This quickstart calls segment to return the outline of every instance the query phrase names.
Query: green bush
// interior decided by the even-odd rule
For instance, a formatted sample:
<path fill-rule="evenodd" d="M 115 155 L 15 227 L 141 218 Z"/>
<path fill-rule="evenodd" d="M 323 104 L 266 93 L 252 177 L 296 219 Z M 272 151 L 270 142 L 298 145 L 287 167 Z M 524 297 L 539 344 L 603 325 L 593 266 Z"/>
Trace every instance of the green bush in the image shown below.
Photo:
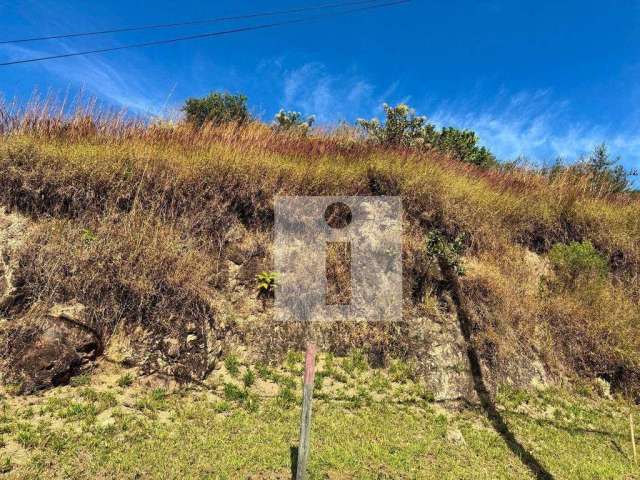
<path fill-rule="evenodd" d="M 69 382 L 71 386 L 76 387 L 89 385 L 90 384 L 91 378 L 89 374 L 85 373 L 85 374 L 78 375 L 71 378 Z"/>
<path fill-rule="evenodd" d="M 264 271 L 256 275 L 258 294 L 263 297 L 269 297 L 274 295 L 274 289 L 277 284 L 278 275 L 277 272 L 268 272 Z"/>
<path fill-rule="evenodd" d="M 426 244 L 427 253 L 433 260 L 444 262 L 447 266 L 452 268 L 455 273 L 459 276 L 464 276 L 465 270 L 460 258 L 465 249 L 464 240 L 464 235 L 459 235 L 452 241 L 448 241 L 439 231 L 433 230 L 427 235 Z"/>
<path fill-rule="evenodd" d="M 259 377 L 263 380 L 271 380 L 272 378 L 272 372 L 270 368 L 266 365 L 261 363 L 256 363 L 255 368 L 257 372 Z"/>
<path fill-rule="evenodd" d="M 549 251 L 549 259 L 555 274 L 555 285 L 565 289 L 572 289 L 584 282 L 598 282 L 604 279 L 608 272 L 608 265 L 607 261 L 593 246 L 589 240 L 581 242 L 572 242 L 569 244 L 557 244 Z"/>
<path fill-rule="evenodd" d="M 4 457 L 0 457 L 0 474 L 5 474 L 9 473 L 13 469 L 13 465 L 10 457 L 6 457 L 2 456 Z"/>
<path fill-rule="evenodd" d="M 474 131 L 466 130 L 461 130 L 451 127 L 444 127 L 437 137 L 435 144 L 438 149 L 451 155 L 460 160 L 485 168 L 497 165 L 497 163 L 494 156 L 484 147 L 477 146 L 478 138 Z"/>
<path fill-rule="evenodd" d="M 370 120 L 360 119 L 357 120 L 358 125 L 364 129 L 366 133 L 383 145 L 390 146 L 418 147 L 427 144 L 433 144 L 437 135 L 435 128 L 432 124 L 428 124 L 425 116 L 416 116 L 416 112 L 406 104 L 401 103 L 394 107 L 390 106 L 386 102 L 383 106 L 386 118 L 384 125 L 376 118 Z"/>
<path fill-rule="evenodd" d="M 187 99 L 182 109 L 186 116 L 186 121 L 196 126 L 200 127 L 206 123 L 210 123 L 216 125 L 233 122 L 240 124 L 249 121 L 251 117 L 248 110 L 247 103 L 247 97 L 239 94 L 219 93 L 216 92 L 202 98 L 191 98 Z"/>
<path fill-rule="evenodd" d="M 247 388 L 252 386 L 255 382 L 256 378 L 255 373 L 249 368 L 248 368 L 243 377 L 243 383 Z"/>
<path fill-rule="evenodd" d="M 577 168 L 581 168 L 586 173 L 590 176 L 593 191 L 617 193 L 623 192 L 628 190 L 630 186 L 627 174 L 624 169 L 619 163 L 619 158 L 611 159 L 606 145 L 604 143 L 595 147 L 592 153 L 583 163 L 579 164 Z"/>
<path fill-rule="evenodd" d="M 289 386 L 285 386 L 280 388 L 279 392 L 276 398 L 278 403 L 281 407 L 288 408 L 292 407 L 296 402 L 296 396 L 294 390 Z"/>
<path fill-rule="evenodd" d="M 565 175 L 573 175 L 580 178 L 585 177 L 588 181 L 588 186 L 591 193 L 598 195 L 613 193 L 618 193 L 629 192 L 632 186 L 629 180 L 629 176 L 622 165 L 620 165 L 620 158 L 611 158 L 606 145 L 604 143 L 596 146 L 590 155 L 581 159 L 577 162 L 568 166 L 564 164 L 563 159 L 558 159 L 550 166 L 542 169 L 542 173 L 552 181 Z"/>
<path fill-rule="evenodd" d="M 342 363 L 342 367 L 345 372 L 353 377 L 356 372 L 361 372 L 367 370 L 369 366 L 367 358 L 361 349 L 354 349 L 349 356 L 344 359 Z"/>
<path fill-rule="evenodd" d="M 248 395 L 247 389 L 243 389 L 236 385 L 232 383 L 225 383 L 223 390 L 224 399 L 228 401 L 232 401 L 241 402 L 245 401 Z"/>
<path fill-rule="evenodd" d="M 485 168 L 497 165 L 495 157 L 484 147 L 478 146 L 478 136 L 471 130 L 462 130 L 452 127 L 445 127 L 440 131 L 423 116 L 417 116 L 415 110 L 402 103 L 394 107 L 383 104 L 386 118 L 384 125 L 376 118 L 370 120 L 358 119 L 357 124 L 372 138 L 383 145 L 395 147 L 428 148 L 434 148 L 451 155 L 456 159 Z"/>
<path fill-rule="evenodd" d="M 121 388 L 125 388 L 133 384 L 134 378 L 132 374 L 130 373 L 125 373 L 118 379 L 117 383 Z"/>

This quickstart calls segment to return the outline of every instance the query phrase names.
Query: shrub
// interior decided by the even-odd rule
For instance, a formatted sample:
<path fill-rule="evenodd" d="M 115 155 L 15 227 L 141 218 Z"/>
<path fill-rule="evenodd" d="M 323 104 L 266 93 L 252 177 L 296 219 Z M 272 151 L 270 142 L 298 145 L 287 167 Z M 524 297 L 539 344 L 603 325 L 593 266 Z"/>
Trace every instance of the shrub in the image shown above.
<path fill-rule="evenodd" d="M 84 241 L 88 243 L 92 242 L 96 240 L 96 235 L 91 229 L 87 228 L 86 228 L 82 230 L 82 237 Z"/>
<path fill-rule="evenodd" d="M 90 385 L 89 384 L 91 380 L 90 374 L 89 376 L 87 373 L 75 376 L 70 379 L 70 385 L 74 387 Z"/>
<path fill-rule="evenodd" d="M 259 377 L 264 380 L 268 380 L 272 379 L 272 373 L 270 369 L 267 365 L 261 363 L 257 363 L 255 366 L 257 372 Z"/>
<path fill-rule="evenodd" d="M 460 160 L 485 168 L 491 167 L 497 164 L 495 157 L 484 147 L 477 146 L 478 138 L 474 131 L 466 130 L 460 130 L 453 127 L 444 127 L 437 137 L 435 144 L 439 150 L 450 154 Z"/>
<path fill-rule="evenodd" d="M 574 164 L 567 166 L 563 163 L 562 159 L 558 159 L 549 167 L 542 169 L 542 173 L 554 182 L 566 176 L 574 179 L 579 178 L 590 193 L 599 196 L 614 193 L 628 192 L 631 187 L 628 175 L 623 166 L 619 164 L 621 158 L 612 159 L 604 143 L 595 147 L 591 154 L 583 158 Z"/>
<path fill-rule="evenodd" d="M 191 98 L 187 99 L 182 109 L 186 116 L 186 121 L 198 127 L 202 126 L 206 123 L 210 123 L 216 125 L 233 122 L 242 124 L 250 120 L 250 116 L 247 105 L 247 97 L 239 94 L 219 93 L 216 92 L 202 98 Z"/>
<path fill-rule="evenodd" d="M 465 248 L 463 235 L 459 235 L 452 241 L 448 241 L 440 232 L 433 230 L 427 235 L 426 244 L 427 253 L 434 261 L 442 262 L 453 270 L 457 275 L 462 276 L 465 274 L 465 269 L 461 262 L 460 257 Z"/>
<path fill-rule="evenodd" d="M 364 371 L 369 367 L 367 359 L 362 350 L 358 349 L 354 349 L 349 357 L 345 358 L 342 364 L 342 368 L 350 375 L 353 376 L 355 372 L 360 372 Z"/>
<path fill-rule="evenodd" d="M 389 371 L 390 377 L 393 382 L 402 383 L 406 383 L 409 381 L 414 379 L 416 375 L 415 365 L 400 359 L 397 359 L 391 363 Z"/>
<path fill-rule="evenodd" d="M 549 253 L 549 259 L 555 273 L 556 277 L 554 285 L 563 289 L 575 289 L 578 285 L 601 280 L 605 278 L 608 272 L 608 265 L 606 259 L 602 257 L 589 240 L 581 242 L 573 242 L 569 244 L 556 244 Z"/>
<path fill-rule="evenodd" d="M 415 147 L 434 143 L 436 136 L 436 131 L 434 126 L 426 122 L 426 117 L 422 116 L 416 116 L 416 112 L 407 105 L 402 103 L 392 107 L 385 103 L 383 106 L 386 118 L 384 125 L 376 118 L 370 120 L 360 119 L 357 120 L 358 125 L 364 129 L 366 133 L 375 139 L 380 143 L 387 146 L 392 146 Z"/>
<path fill-rule="evenodd" d="M 10 457 L 0 457 L 0 474 L 6 474 L 12 471 L 13 467 L 13 465 Z"/>
<path fill-rule="evenodd" d="M 228 411 L 232 408 L 228 401 L 224 400 L 221 401 L 217 402 L 213 405 L 213 410 L 217 413 L 223 413 Z"/>
<path fill-rule="evenodd" d="M 234 384 L 230 383 L 225 383 L 224 386 L 223 393 L 225 400 L 230 401 L 236 401 L 241 403 L 247 399 L 248 393 L 247 391 L 241 388 Z"/>
<path fill-rule="evenodd" d="M 245 373 L 243 377 L 243 383 L 247 388 L 252 386 L 255 382 L 256 378 L 255 373 L 249 367 Z"/>
<path fill-rule="evenodd" d="M 285 365 L 288 371 L 296 373 L 302 370 L 301 364 L 304 360 L 304 354 L 299 351 L 294 351 L 292 350 L 287 352 L 285 359 Z"/>
<path fill-rule="evenodd" d="M 150 393 L 139 399 L 136 403 L 136 407 L 140 410 L 147 410 L 153 412 L 159 410 L 163 410 L 166 408 L 166 404 L 167 394 L 165 390 L 161 388 L 155 388 Z"/>
<path fill-rule="evenodd" d="M 27 423 L 19 423 L 16 427 L 16 433 L 15 438 L 18 444 L 25 448 L 32 448 L 36 446 L 39 441 L 39 437 L 38 433 L 33 426 Z"/>
<path fill-rule="evenodd" d="M 294 390 L 289 386 L 285 386 L 280 389 L 277 397 L 277 401 L 279 405 L 285 408 L 289 408 L 293 406 L 296 401 L 296 396 Z"/>
<path fill-rule="evenodd" d="M 235 355 L 231 354 L 225 358 L 224 363 L 228 373 L 233 377 L 238 376 L 240 363 L 238 359 Z"/>
<path fill-rule="evenodd" d="M 97 414 L 97 409 L 93 403 L 83 403 L 73 402 L 64 410 L 59 413 L 60 418 L 90 419 L 95 418 Z"/>
<path fill-rule="evenodd" d="M 166 391 L 164 389 L 160 388 L 156 388 L 152 390 L 151 394 L 151 398 L 155 401 L 159 402 L 164 401 L 167 395 Z"/>
<path fill-rule="evenodd" d="M 590 156 L 577 168 L 582 168 L 590 177 L 594 191 L 603 191 L 614 193 L 619 193 L 629 190 L 629 181 L 626 173 L 623 167 L 619 163 L 619 158 L 611 159 L 605 144 L 604 143 L 595 147 Z"/>
<path fill-rule="evenodd" d="M 417 116 L 415 110 L 402 103 L 394 107 L 384 104 L 383 106 L 386 118 L 384 125 L 377 119 L 368 120 L 360 119 L 356 122 L 370 136 L 383 145 L 419 148 L 435 148 L 454 157 L 459 160 L 485 168 L 497 165 L 495 157 L 484 147 L 478 145 L 478 136 L 471 130 L 462 130 L 452 127 L 444 127 L 440 132 L 423 116 Z"/>
<path fill-rule="evenodd" d="M 302 134 L 306 134 L 315 121 L 315 116 L 312 115 L 303 120 L 301 112 L 289 111 L 282 109 L 274 116 L 276 128 L 280 130 L 297 132 Z"/>

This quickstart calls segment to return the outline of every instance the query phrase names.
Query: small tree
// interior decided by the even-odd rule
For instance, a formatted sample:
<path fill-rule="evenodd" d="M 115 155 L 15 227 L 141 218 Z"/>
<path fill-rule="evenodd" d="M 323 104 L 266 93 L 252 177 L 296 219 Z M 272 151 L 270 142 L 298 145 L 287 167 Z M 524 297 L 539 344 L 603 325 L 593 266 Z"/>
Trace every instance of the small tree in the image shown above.
<path fill-rule="evenodd" d="M 384 145 L 391 146 L 399 146 L 410 147 L 421 146 L 427 143 L 431 143 L 435 138 L 436 134 L 434 126 L 426 122 L 426 117 L 422 116 L 416 116 L 416 112 L 407 105 L 402 103 L 392 107 L 385 103 L 383 106 L 386 118 L 384 125 L 376 118 L 370 120 L 358 119 L 357 124 L 364 129 L 366 133 Z"/>
<path fill-rule="evenodd" d="M 597 190 L 607 190 L 614 193 L 623 192 L 629 190 L 629 183 L 627 175 L 623 167 L 619 163 L 619 158 L 611 159 L 606 145 L 603 143 L 594 148 L 594 150 L 584 163 L 583 167 L 592 177 L 592 182 Z"/>
<path fill-rule="evenodd" d="M 440 131 L 423 116 L 417 116 L 415 111 L 405 104 L 400 104 L 395 107 L 383 104 L 386 118 L 384 125 L 376 118 L 369 120 L 360 119 L 356 122 L 371 137 L 383 145 L 419 148 L 436 148 L 441 151 L 448 153 L 458 159 L 484 168 L 497 165 L 496 159 L 486 148 L 478 145 L 478 137 L 474 132 L 467 130 L 461 130 L 451 127 L 445 127 Z"/>
<path fill-rule="evenodd" d="M 466 130 L 460 130 L 453 127 L 444 127 L 438 136 L 436 144 L 439 149 L 452 155 L 458 159 L 485 168 L 495 166 L 497 163 L 495 157 L 484 147 L 477 146 L 478 138 L 474 131 Z"/>
<path fill-rule="evenodd" d="M 220 93 L 216 92 L 202 98 L 188 98 L 181 110 L 186 113 L 186 121 L 198 127 L 200 127 L 206 123 L 217 125 L 232 122 L 241 124 L 251 119 L 247 105 L 247 97 L 239 94 Z"/>
<path fill-rule="evenodd" d="M 281 130 L 290 131 L 296 131 L 302 133 L 306 133 L 311 127 L 315 121 L 315 116 L 311 115 L 304 121 L 300 112 L 288 111 L 281 109 L 274 117 L 276 127 Z"/>
<path fill-rule="evenodd" d="M 573 164 L 566 164 L 562 159 L 558 159 L 551 166 L 542 169 L 542 173 L 547 176 L 552 181 L 563 175 L 569 175 L 586 178 L 590 192 L 596 194 L 603 194 L 629 192 L 631 189 L 631 184 L 629 180 L 629 175 L 625 170 L 623 166 L 619 164 L 620 158 L 611 159 L 605 143 L 596 146 L 590 155 L 582 158 Z"/>

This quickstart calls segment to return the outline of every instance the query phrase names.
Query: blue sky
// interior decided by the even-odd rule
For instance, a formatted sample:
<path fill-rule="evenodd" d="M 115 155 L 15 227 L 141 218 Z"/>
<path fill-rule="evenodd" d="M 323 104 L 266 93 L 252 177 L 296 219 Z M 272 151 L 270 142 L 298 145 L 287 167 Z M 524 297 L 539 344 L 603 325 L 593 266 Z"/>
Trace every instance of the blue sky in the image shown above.
<path fill-rule="evenodd" d="M 203 95 L 215 89 L 247 94 L 254 113 L 269 121 L 281 107 L 315 115 L 321 124 L 381 115 L 381 103 L 406 102 L 438 124 L 475 129 L 484 144 L 504 160 L 524 155 L 537 162 L 550 161 L 559 155 L 571 160 L 590 150 L 597 143 L 607 141 L 613 153 L 621 156 L 627 168 L 640 168 L 640 2 L 636 0 L 579 1 L 457 0 L 414 0 L 409 4 L 306 24 L 162 46 L 28 64 L 0 67 L 0 92 L 6 99 L 27 99 L 34 90 L 76 93 L 81 89 L 109 103 L 142 115 L 166 115 L 177 110 L 186 97 Z M 198 2 L 193 0 L 141 2 L 132 1 L 29 0 L 18 2 L 0 2 L 0 39 L 207 18 L 308 5 L 313 2 L 300 0 Z M 0 46 L 0 61 L 186 35 L 265 22 L 253 21 L 75 39 Z"/>

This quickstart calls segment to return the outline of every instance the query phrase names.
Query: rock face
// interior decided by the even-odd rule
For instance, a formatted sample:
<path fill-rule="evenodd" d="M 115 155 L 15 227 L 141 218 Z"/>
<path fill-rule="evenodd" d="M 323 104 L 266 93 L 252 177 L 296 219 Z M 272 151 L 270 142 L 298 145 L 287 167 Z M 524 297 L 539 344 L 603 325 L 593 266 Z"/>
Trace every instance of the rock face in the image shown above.
<path fill-rule="evenodd" d="M 29 393 L 66 383 L 86 365 L 94 359 L 100 350 L 100 341 L 97 335 L 82 323 L 84 307 L 76 303 L 66 305 L 54 305 L 46 318 L 38 317 L 27 320 L 21 319 L 8 328 L 4 336 L 4 344 L 0 350 L 5 383 L 15 384 L 21 393 Z"/>
<path fill-rule="evenodd" d="M 101 336 L 88 321 L 84 305 L 74 301 L 53 306 L 38 304 L 24 305 L 14 281 L 19 248 L 32 224 L 25 217 L 10 213 L 0 206 L 0 382 L 17 384 L 25 394 L 63 384 L 102 354 L 124 365 L 139 367 L 141 373 L 182 382 L 202 381 L 217 367 L 225 349 L 232 342 L 251 346 L 253 353 L 268 360 L 302 344 L 305 332 L 300 325 L 275 326 L 272 321 L 272 305 L 259 299 L 256 293 L 255 275 L 270 270 L 267 234 L 248 231 L 240 224 L 234 226 L 225 237 L 225 249 L 220 278 L 216 279 L 215 288 L 198 300 L 198 311 L 206 315 L 173 314 L 160 323 L 149 325 L 123 321 L 114 332 L 109 332 L 108 349 L 103 345 Z M 474 346 L 467 341 L 461 323 L 462 302 L 453 299 L 452 279 L 434 277 L 439 287 L 437 312 L 427 315 L 418 312 L 411 320 L 410 330 L 390 328 L 363 329 L 356 324 L 347 329 L 336 326 L 324 329 L 319 341 L 326 349 L 342 355 L 362 343 L 372 368 L 388 367 L 389 338 L 406 347 L 418 367 L 418 373 L 436 402 L 477 401 L 478 378 L 472 376 L 470 348 Z M 482 362 L 480 379 L 489 389 L 499 381 L 525 385 L 546 384 L 544 365 L 536 357 L 522 353 L 499 368 Z M 526 257 L 534 276 L 544 273 L 544 264 L 532 254 Z"/>
<path fill-rule="evenodd" d="M 21 393 L 30 393 L 48 387 L 66 383 L 80 364 L 80 360 L 74 349 L 66 342 L 61 332 L 52 327 L 36 337 L 34 342 L 15 352 L 13 366 L 7 366 L 9 380 L 18 385 Z"/>
<path fill-rule="evenodd" d="M 4 207 L 0 207 L 0 312 L 11 304 L 15 297 L 15 286 L 13 280 L 13 272 L 16 261 L 14 255 L 15 251 L 21 244 L 28 226 L 28 221 L 25 217 L 12 213 L 8 213 Z"/>
<path fill-rule="evenodd" d="M 452 316 L 441 322 L 432 321 L 428 325 L 428 332 L 430 343 L 430 347 L 421 360 L 424 366 L 424 377 L 428 387 L 434 396 L 434 400 L 442 402 L 462 400 L 475 400 L 473 381 L 469 371 L 465 340 L 460 332 L 456 317 Z"/>

